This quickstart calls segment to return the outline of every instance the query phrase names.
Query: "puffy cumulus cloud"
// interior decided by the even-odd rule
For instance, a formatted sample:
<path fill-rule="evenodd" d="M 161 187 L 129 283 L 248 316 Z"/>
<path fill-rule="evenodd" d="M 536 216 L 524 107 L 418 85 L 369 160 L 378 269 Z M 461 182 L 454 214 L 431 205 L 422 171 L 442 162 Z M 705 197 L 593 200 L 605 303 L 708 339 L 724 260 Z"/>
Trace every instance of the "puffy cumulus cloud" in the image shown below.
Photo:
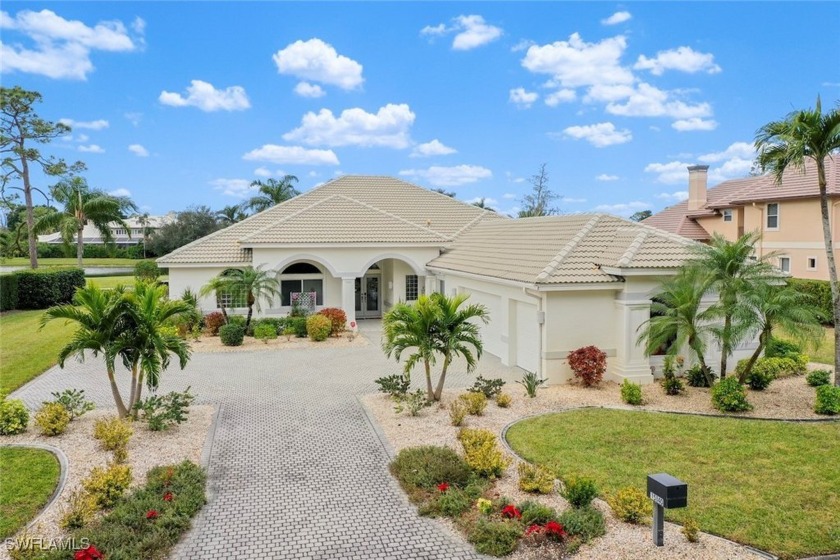
<path fill-rule="evenodd" d="M 411 146 L 410 129 L 414 122 L 415 115 L 407 104 L 388 104 L 374 113 L 369 113 L 360 108 L 345 109 L 337 118 L 329 109 L 321 109 L 318 113 L 308 112 L 302 117 L 301 126 L 283 135 L 284 140 L 292 142 L 300 142 L 307 145 L 332 147 L 341 146 L 384 147 L 403 149 Z"/>
<path fill-rule="evenodd" d="M 594 178 L 597 179 L 595 180 L 602 182 L 609 182 L 618 180 L 620 177 L 616 175 L 606 174 L 600 174 Z"/>
<path fill-rule="evenodd" d="M 710 183 L 717 183 L 727 180 L 747 176 L 751 170 L 756 154 L 752 145 L 745 142 L 737 142 L 732 144 L 723 151 L 707 153 L 697 156 L 692 164 L 684 161 L 674 161 L 663 163 L 652 163 L 643 168 L 645 172 L 656 174 L 658 182 L 669 184 L 688 184 L 688 174 L 687 167 L 697 162 L 709 164 L 708 179 Z"/>
<path fill-rule="evenodd" d="M 531 72 L 550 75 L 563 87 L 572 88 L 591 86 L 599 84 L 608 85 L 631 84 L 635 81 L 632 72 L 620 64 L 620 60 L 627 46 L 626 39 L 622 36 L 608 38 L 596 43 L 586 43 L 577 32 L 569 37 L 568 41 L 559 41 L 544 45 L 534 45 L 529 48 L 521 62 L 522 66 Z"/>
<path fill-rule="evenodd" d="M 711 116 L 712 112 L 711 104 L 705 102 L 694 104 L 687 103 L 673 98 L 672 94 L 646 83 L 640 83 L 623 103 L 613 102 L 607 104 L 606 111 L 611 114 L 622 116 L 645 117 L 669 117 L 677 119 L 685 119 L 707 117 Z"/>
<path fill-rule="evenodd" d="M 658 52 L 655 57 L 649 58 L 641 54 L 633 68 L 639 70 L 648 70 L 653 74 L 658 76 L 663 74 L 666 70 L 674 70 L 689 73 L 704 72 L 708 74 L 716 74 L 722 71 L 721 67 L 714 62 L 714 55 L 710 53 L 703 53 L 695 51 L 689 47 L 683 46 L 677 48 Z"/>
<path fill-rule="evenodd" d="M 632 140 L 632 135 L 630 131 L 626 129 L 617 129 L 613 123 L 607 122 L 590 125 L 568 127 L 563 130 L 563 134 L 568 137 L 576 139 L 582 139 L 587 141 L 594 146 L 600 148 L 612 145 L 622 144 Z"/>
<path fill-rule="evenodd" d="M 601 20 L 602 25 L 615 25 L 629 21 L 632 17 L 631 13 L 627 11 L 618 11 L 613 14 L 607 18 Z"/>
<path fill-rule="evenodd" d="M 652 209 L 651 205 L 647 203 L 639 201 L 633 201 L 628 203 L 608 204 L 599 205 L 594 208 L 594 212 L 602 212 L 626 217 L 631 215 L 638 211 Z"/>
<path fill-rule="evenodd" d="M 485 206 L 489 207 L 493 207 L 497 205 L 499 201 L 491 197 L 481 197 L 477 196 L 470 199 L 463 201 L 469 204 L 473 204 L 477 203 L 484 202 Z"/>
<path fill-rule="evenodd" d="M 671 126 L 676 130 L 681 132 L 688 131 L 710 131 L 716 129 L 718 125 L 717 121 L 710 119 L 703 119 L 695 117 L 688 119 L 681 119 L 673 122 Z"/>
<path fill-rule="evenodd" d="M 689 195 L 687 191 L 676 191 L 671 193 L 663 192 L 657 195 L 656 194 L 656 198 L 665 200 L 678 201 L 676 202 L 687 200 Z"/>
<path fill-rule="evenodd" d="M 132 144 L 128 146 L 128 150 L 135 155 L 139 157 L 149 157 L 149 152 L 145 147 L 140 144 Z"/>
<path fill-rule="evenodd" d="M 410 157 L 426 157 L 442 155 L 448 155 L 457 153 L 457 150 L 445 145 L 437 139 L 434 139 L 430 141 L 415 146 L 410 155 Z"/>
<path fill-rule="evenodd" d="M 215 190 L 220 192 L 225 195 L 243 199 L 251 195 L 256 190 L 255 187 L 251 186 L 251 181 L 244 179 L 237 179 L 220 178 L 210 181 L 210 185 L 212 185 Z"/>
<path fill-rule="evenodd" d="M 533 103 L 539 98 L 539 94 L 535 92 L 527 92 L 524 88 L 520 87 L 509 90 L 509 101 L 521 108 L 530 108 Z"/>
<path fill-rule="evenodd" d="M 191 80 L 191 84 L 186 90 L 186 97 L 178 93 L 164 91 L 160 93 L 159 100 L 162 104 L 177 107 L 193 106 L 205 112 L 212 112 L 221 110 L 230 111 L 244 110 L 250 108 L 250 102 L 244 88 L 240 86 L 230 86 L 223 90 L 217 89 L 210 83 L 199 80 Z"/>
<path fill-rule="evenodd" d="M 4 74 L 16 71 L 41 75 L 56 79 L 73 79 L 84 80 L 94 69 L 90 53 L 95 50 L 114 52 L 132 51 L 142 44 L 143 29 L 133 29 L 139 35 L 132 38 L 123 22 L 116 20 L 99 22 L 92 27 L 79 20 L 68 20 L 45 8 L 40 11 L 22 10 L 13 17 L 5 11 L 0 11 L 0 26 L 7 40 L 11 32 L 16 32 L 33 41 L 33 48 L 0 41 L 0 56 L 3 62 L 0 68 Z"/>
<path fill-rule="evenodd" d="M 108 192 L 109 195 L 119 197 L 131 197 L 132 194 L 130 190 L 126 188 L 118 188 L 114 190 Z"/>
<path fill-rule="evenodd" d="M 80 145 L 78 148 L 79 152 L 100 154 L 106 151 L 100 146 L 96 144 L 91 144 L 89 145 Z"/>
<path fill-rule="evenodd" d="M 316 38 L 305 41 L 299 40 L 278 51 L 272 56 L 280 74 L 291 75 L 303 80 L 313 81 L 336 86 L 342 89 L 351 90 L 360 87 L 364 80 L 362 76 L 363 66 L 354 60 L 344 55 L 340 55 L 332 45 Z"/>
<path fill-rule="evenodd" d="M 566 103 L 575 101 L 577 97 L 575 90 L 569 89 L 559 89 L 545 96 L 544 102 L 547 106 L 554 107 L 562 103 Z"/>
<path fill-rule="evenodd" d="M 410 177 L 415 179 L 424 180 L 433 186 L 442 187 L 455 187 L 476 182 L 483 179 L 487 179 L 492 177 L 492 172 L 488 169 L 480 166 L 472 165 L 460 165 L 451 167 L 433 166 L 426 169 L 409 169 L 400 171 L 399 175 Z"/>
<path fill-rule="evenodd" d="M 294 92 L 301 97 L 318 98 L 327 94 L 319 85 L 306 82 L 300 82 L 294 87 Z"/>
<path fill-rule="evenodd" d="M 109 127 L 109 123 L 107 120 L 101 119 L 90 121 L 78 121 L 67 118 L 63 118 L 59 120 L 60 123 L 70 127 L 72 129 L 80 129 L 101 130 Z"/>
<path fill-rule="evenodd" d="M 253 161 L 264 161 L 272 163 L 281 164 L 314 165 L 338 165 L 339 161 L 337 156 L 332 150 L 308 149 L 298 146 L 283 146 L 271 144 L 266 144 L 245 154 L 242 159 Z"/>
<path fill-rule="evenodd" d="M 745 142 L 735 142 L 722 151 L 705 154 L 698 157 L 698 161 L 705 163 L 713 163 L 735 159 L 747 159 L 751 161 L 755 159 L 756 153 L 753 144 Z"/>
<path fill-rule="evenodd" d="M 420 35 L 435 37 L 455 33 L 452 45 L 453 50 L 470 50 L 484 45 L 496 40 L 502 36 L 503 32 L 502 28 L 487 23 L 481 15 L 461 15 L 453 19 L 452 25 L 448 26 L 443 23 L 433 26 L 427 26 L 420 30 Z"/>

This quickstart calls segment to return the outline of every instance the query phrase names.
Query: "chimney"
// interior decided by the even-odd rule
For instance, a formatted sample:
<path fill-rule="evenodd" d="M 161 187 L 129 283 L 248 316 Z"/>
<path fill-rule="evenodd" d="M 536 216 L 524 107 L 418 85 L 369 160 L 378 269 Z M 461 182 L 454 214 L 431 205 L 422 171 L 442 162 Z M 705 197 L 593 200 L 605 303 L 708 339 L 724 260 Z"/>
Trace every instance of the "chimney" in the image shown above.
<path fill-rule="evenodd" d="M 692 211 L 700 209 L 706 204 L 707 198 L 707 179 L 708 165 L 692 165 L 687 168 L 689 172 L 689 185 L 688 190 L 689 194 L 688 203 L 688 210 Z"/>

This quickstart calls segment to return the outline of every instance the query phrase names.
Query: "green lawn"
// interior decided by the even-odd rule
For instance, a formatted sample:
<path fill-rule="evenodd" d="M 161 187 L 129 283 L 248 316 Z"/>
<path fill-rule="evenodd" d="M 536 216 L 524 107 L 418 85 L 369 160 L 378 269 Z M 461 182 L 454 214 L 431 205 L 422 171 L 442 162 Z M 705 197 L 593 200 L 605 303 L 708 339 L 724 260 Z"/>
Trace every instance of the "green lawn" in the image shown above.
<path fill-rule="evenodd" d="M 0 391 L 11 391 L 21 386 L 56 363 L 59 350 L 69 341 L 75 328 L 72 324 L 67 324 L 63 321 L 52 321 L 39 331 L 39 323 L 43 310 L 27 310 L 25 311 L 11 311 L 0 314 Z"/>
<path fill-rule="evenodd" d="M 668 510 L 666 518 L 679 522 L 689 514 L 697 520 L 702 530 L 768 551 L 783 558 L 791 558 L 840 552 L 840 423 L 802 424 L 597 409 L 589 409 L 536 417 L 516 424 L 506 433 L 509 444 L 527 460 L 548 466 L 558 474 L 577 472 L 593 477 L 602 491 L 608 493 L 629 485 L 645 490 L 647 473 L 667 472 L 689 484 L 689 507 L 683 510 Z"/>
<path fill-rule="evenodd" d="M 809 355 L 811 361 L 830 365 L 834 365 L 834 350 L 835 346 L 834 339 L 834 327 L 823 327 L 823 339 L 818 342 L 818 346 L 816 349 L 812 347 L 807 347 L 803 350 Z M 783 332 L 774 333 L 784 340 L 795 340 Z"/>
<path fill-rule="evenodd" d="M 8 447 L 0 447 L 0 511 L 0 538 L 10 537 L 27 524 L 44 506 L 58 484 L 60 469 L 58 461 L 53 454 L 45 450 Z"/>
<path fill-rule="evenodd" d="M 118 258 L 84 258 L 83 261 L 84 266 L 99 267 L 134 267 L 139 261 L 138 259 Z M 38 258 L 39 267 L 68 266 L 77 266 L 77 258 Z M 29 266 L 29 261 L 28 257 L 16 257 L 4 259 L 0 264 L 7 266 Z"/>

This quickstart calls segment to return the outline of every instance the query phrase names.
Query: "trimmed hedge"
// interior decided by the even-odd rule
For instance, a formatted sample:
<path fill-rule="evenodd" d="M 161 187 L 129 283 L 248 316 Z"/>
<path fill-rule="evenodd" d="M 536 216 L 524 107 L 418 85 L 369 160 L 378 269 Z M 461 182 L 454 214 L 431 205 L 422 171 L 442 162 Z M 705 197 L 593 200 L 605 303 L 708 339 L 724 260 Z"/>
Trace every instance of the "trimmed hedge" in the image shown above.
<path fill-rule="evenodd" d="M 805 294 L 810 297 L 812 304 L 818 307 L 821 321 L 827 325 L 834 325 L 831 288 L 829 282 L 821 280 L 799 279 L 792 278 L 788 280 L 788 284 L 799 292 Z"/>
<path fill-rule="evenodd" d="M 45 309 L 58 304 L 71 303 L 77 288 L 85 286 L 85 276 L 83 270 L 75 268 L 43 270 L 26 270 L 18 271 L 12 274 L 17 280 L 17 299 L 13 309 Z"/>
<path fill-rule="evenodd" d="M 146 250 L 146 257 L 144 255 L 142 241 L 140 243 L 122 248 L 115 245 L 93 244 L 85 244 L 83 248 L 83 258 L 124 258 L 139 259 L 154 256 L 150 251 Z M 37 252 L 38 258 L 72 258 L 76 257 L 76 247 L 75 243 L 68 246 L 61 244 L 54 244 L 38 243 L 37 248 Z"/>
<path fill-rule="evenodd" d="M 17 307 L 18 299 L 18 279 L 16 275 L 12 274 L 0 275 L 0 311 L 6 311 L 15 309 Z"/>

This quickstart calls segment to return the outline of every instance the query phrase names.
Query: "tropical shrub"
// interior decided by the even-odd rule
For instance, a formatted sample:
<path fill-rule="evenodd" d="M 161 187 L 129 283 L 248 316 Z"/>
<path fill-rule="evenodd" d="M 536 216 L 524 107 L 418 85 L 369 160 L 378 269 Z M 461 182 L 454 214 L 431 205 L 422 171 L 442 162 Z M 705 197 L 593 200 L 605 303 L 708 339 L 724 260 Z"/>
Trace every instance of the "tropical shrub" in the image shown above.
<path fill-rule="evenodd" d="M 244 327 L 234 323 L 230 323 L 222 326 L 219 330 L 219 334 L 222 344 L 226 346 L 241 346 L 244 340 L 245 332 Z"/>
<path fill-rule="evenodd" d="M 543 525 L 551 521 L 557 521 L 557 512 L 552 508 L 544 505 L 537 502 L 528 500 L 519 505 L 520 517 L 521 521 L 526 527 L 535 524 Z"/>
<path fill-rule="evenodd" d="M 0 435 L 13 435 L 21 433 L 25 431 L 29 422 L 29 412 L 22 400 L 18 399 L 7 399 L 4 396 L 0 403 Z"/>
<path fill-rule="evenodd" d="M 479 375 L 472 387 L 468 388 L 467 391 L 475 393 L 482 393 L 488 400 L 493 398 L 500 394 L 505 383 L 505 381 L 500 378 L 490 379 L 486 379 Z"/>
<path fill-rule="evenodd" d="M 276 328 L 274 325 L 266 323 L 260 323 L 254 327 L 254 337 L 266 343 L 270 340 L 274 340 L 277 339 L 278 335 Z"/>
<path fill-rule="evenodd" d="M 709 387 L 708 381 L 704 373 L 702 368 L 698 363 L 686 370 L 685 377 L 689 386 L 694 387 Z M 713 379 L 715 376 L 714 372 L 711 371 Z"/>
<path fill-rule="evenodd" d="M 294 331 L 295 336 L 298 338 L 306 338 L 308 334 L 307 327 L 307 318 L 304 316 L 290 316 L 288 320 L 288 324 Z"/>
<path fill-rule="evenodd" d="M 18 304 L 18 277 L 13 274 L 2 274 L 0 277 L 0 312 L 17 309 Z"/>
<path fill-rule="evenodd" d="M 681 394 L 685 389 L 684 385 L 681 379 L 674 377 L 667 377 L 662 380 L 661 384 L 666 394 L 672 396 Z"/>
<path fill-rule="evenodd" d="M 771 337 L 766 346 L 764 355 L 768 358 L 778 358 L 793 357 L 793 355 L 802 354 L 802 348 L 797 344 L 793 342 Z"/>
<path fill-rule="evenodd" d="M 316 314 L 309 316 L 306 320 L 307 335 L 311 340 L 316 342 L 326 340 L 330 335 L 332 328 L 332 322 L 325 316 Z"/>
<path fill-rule="evenodd" d="M 503 408 L 509 408 L 512 402 L 512 397 L 506 393 L 500 392 L 496 397 L 495 401 L 498 407 Z"/>
<path fill-rule="evenodd" d="M 550 470 L 542 466 L 522 462 L 517 467 L 519 478 L 519 489 L 525 492 L 543 494 L 550 494 L 554 489 L 554 475 Z"/>
<path fill-rule="evenodd" d="M 53 392 L 52 395 L 54 399 L 52 402 L 62 405 L 66 409 L 73 419 L 77 418 L 89 411 L 95 409 L 95 404 L 85 398 L 84 390 L 67 389 L 61 392 Z"/>
<path fill-rule="evenodd" d="M 407 411 L 409 415 L 414 417 L 419 416 L 420 411 L 425 407 L 429 406 L 430 404 L 425 393 L 422 389 L 418 389 L 415 391 L 411 392 L 395 397 L 396 403 L 394 407 L 396 413 L 401 413 Z"/>
<path fill-rule="evenodd" d="M 127 465 L 114 463 L 104 467 L 94 467 L 86 479 L 82 480 L 82 487 L 93 499 L 99 508 L 109 508 L 114 506 L 128 488 L 132 480 L 131 468 Z"/>
<path fill-rule="evenodd" d="M 677 374 L 681 371 L 684 365 L 684 360 L 682 356 L 675 356 L 669 355 L 664 358 L 663 367 L 663 372 L 664 376 L 661 384 L 664 390 L 667 395 L 678 395 L 684 391 L 684 386 L 681 380 L 677 378 Z"/>
<path fill-rule="evenodd" d="M 623 521 L 636 524 L 641 522 L 652 514 L 652 507 L 651 500 L 642 491 L 635 487 L 625 487 L 610 495 L 607 500 L 615 515 Z"/>
<path fill-rule="evenodd" d="M 468 413 L 468 408 L 466 403 L 460 399 L 456 399 L 449 404 L 449 413 L 451 425 L 458 427 L 462 425 Z"/>
<path fill-rule="evenodd" d="M 345 330 L 347 320 L 345 311 L 339 308 L 323 308 L 318 314 L 328 318 L 330 321 L 331 325 L 330 336 L 337 336 Z"/>
<path fill-rule="evenodd" d="M 712 403 L 715 408 L 724 412 L 739 412 L 751 410 L 752 407 L 747 400 L 746 393 L 744 388 L 736 377 L 727 377 L 716 383 L 712 388 L 711 393 Z"/>
<path fill-rule="evenodd" d="M 641 386 L 626 379 L 624 379 L 620 389 L 622 400 L 626 403 L 632 405 L 637 406 L 642 404 L 642 393 Z"/>
<path fill-rule="evenodd" d="M 291 326 L 287 326 L 283 329 L 282 333 L 287 339 L 287 341 L 290 341 L 292 336 L 296 336 L 297 332 L 295 328 Z M 305 327 L 305 323 L 304 321 L 304 325 Z"/>
<path fill-rule="evenodd" d="M 591 502 L 598 494 L 598 490 L 594 480 L 586 476 L 572 474 L 567 476 L 563 480 L 563 484 L 561 494 L 573 507 L 578 508 L 589 506 Z"/>
<path fill-rule="evenodd" d="M 823 385 L 816 388 L 816 398 L 814 410 L 817 414 L 832 415 L 840 414 L 840 387 L 836 387 L 831 385 Z"/>
<path fill-rule="evenodd" d="M 826 385 L 830 384 L 832 372 L 828 370 L 822 369 L 820 370 L 815 370 L 809 373 L 806 377 L 806 381 L 810 386 L 815 387 Z"/>
<path fill-rule="evenodd" d="M 448 485 L 442 484 L 437 494 L 431 499 L 421 505 L 418 509 L 418 513 L 425 516 L 436 517 L 441 516 L 454 518 L 461 515 L 471 508 L 472 504 L 472 499 L 464 490 Z"/>
<path fill-rule="evenodd" d="M 97 509 L 97 504 L 94 498 L 88 493 L 77 489 L 70 494 L 67 506 L 63 509 L 59 524 L 64 530 L 77 529 L 82 528 L 93 520 Z"/>
<path fill-rule="evenodd" d="M 215 336 L 219 334 L 219 329 L 226 324 L 224 315 L 220 312 L 215 312 L 215 311 L 205 315 L 203 319 L 205 331 L 209 334 Z"/>
<path fill-rule="evenodd" d="M 463 428 L 459 431 L 458 438 L 462 445 L 465 453 L 465 461 L 476 474 L 486 478 L 500 477 L 511 460 L 504 455 L 497 445 L 496 437 L 490 430 Z"/>
<path fill-rule="evenodd" d="M 18 281 L 18 294 L 17 309 L 45 309 L 52 306 L 71 302 L 77 288 L 84 287 L 85 283 L 84 271 L 80 269 L 56 269 L 52 270 L 22 270 L 14 273 Z"/>
<path fill-rule="evenodd" d="M 829 282 L 822 280 L 797 279 L 792 278 L 788 280 L 788 285 L 799 292 L 807 295 L 812 303 L 819 308 L 820 320 L 825 324 L 832 325 L 834 321 L 833 316 L 833 299 Z"/>
<path fill-rule="evenodd" d="M 408 391 L 410 387 L 410 378 L 403 374 L 394 374 L 378 378 L 374 381 L 379 387 L 379 391 L 389 395 L 394 398 L 404 396 Z"/>
<path fill-rule="evenodd" d="M 420 446 L 401 450 L 390 465 L 391 472 L 403 486 L 407 490 L 418 488 L 430 490 L 435 489 L 439 484 L 444 483 L 459 487 L 464 487 L 470 482 L 472 475 L 469 465 L 454 451 L 448 447 L 434 446 Z"/>
<path fill-rule="evenodd" d="M 42 407 L 36 414 L 34 419 L 36 424 L 40 429 L 41 434 L 47 436 L 56 436 L 61 434 L 65 431 L 71 420 L 72 416 L 62 404 L 52 402 L 50 403 L 45 403 Z"/>
<path fill-rule="evenodd" d="M 506 521 L 497 521 L 481 517 L 468 535 L 468 541 L 474 545 L 477 552 L 497 557 L 506 556 L 515 550 L 522 533 L 519 524 Z"/>
<path fill-rule="evenodd" d="M 487 405 L 487 398 L 482 392 L 467 392 L 459 396 L 459 398 L 466 406 L 468 414 L 476 416 L 482 416 Z"/>
<path fill-rule="evenodd" d="M 760 391 L 767 388 L 775 378 L 775 376 L 765 371 L 753 369 L 745 380 L 747 385 L 753 390 Z"/>
<path fill-rule="evenodd" d="M 689 542 L 694 543 L 698 542 L 699 538 L 699 525 L 697 521 L 693 518 L 690 517 L 686 519 L 682 528 L 682 532 L 686 538 Z"/>
<path fill-rule="evenodd" d="M 569 535 L 573 537 L 578 537 L 581 541 L 586 542 L 592 539 L 604 535 L 606 531 L 605 521 L 602 513 L 598 510 L 591 506 L 567 509 L 558 517 L 558 522 L 561 523 Z"/>
<path fill-rule="evenodd" d="M 114 460 L 118 463 L 124 463 L 127 459 L 127 448 L 130 438 L 133 433 L 133 429 L 129 423 L 117 417 L 99 419 L 95 422 L 93 435 L 95 439 L 100 440 L 102 448 L 108 451 L 112 451 L 114 455 Z"/>
<path fill-rule="evenodd" d="M 803 354 L 794 353 L 784 357 L 770 357 L 758 358 L 754 364 L 750 374 L 757 372 L 760 377 L 773 379 L 793 375 L 801 375 L 807 372 L 807 365 L 809 358 Z M 743 377 L 743 373 L 746 369 L 749 359 L 743 359 L 738 362 L 735 372 L 739 378 Z"/>
<path fill-rule="evenodd" d="M 594 346 L 587 346 L 575 350 L 570 353 L 567 358 L 568 363 L 574 374 L 574 376 L 580 379 L 586 387 L 597 385 L 601 381 L 606 370 L 606 353 Z"/>
<path fill-rule="evenodd" d="M 139 281 L 156 282 L 161 275 L 162 271 L 153 260 L 144 260 L 136 263 L 134 269 L 134 276 Z"/>
<path fill-rule="evenodd" d="M 539 379 L 535 372 L 526 371 L 523 375 L 522 380 L 517 380 L 516 383 L 522 384 L 526 391 L 526 395 L 530 398 L 535 398 L 538 387 L 545 383 L 546 379 Z"/>
<path fill-rule="evenodd" d="M 190 386 L 184 392 L 170 392 L 162 396 L 152 395 L 138 402 L 135 406 L 135 410 L 140 413 L 140 419 L 148 423 L 149 430 L 158 431 L 166 430 L 173 425 L 182 423 L 186 421 L 189 413 L 189 407 L 195 399 L 194 395 L 190 393 Z"/>

